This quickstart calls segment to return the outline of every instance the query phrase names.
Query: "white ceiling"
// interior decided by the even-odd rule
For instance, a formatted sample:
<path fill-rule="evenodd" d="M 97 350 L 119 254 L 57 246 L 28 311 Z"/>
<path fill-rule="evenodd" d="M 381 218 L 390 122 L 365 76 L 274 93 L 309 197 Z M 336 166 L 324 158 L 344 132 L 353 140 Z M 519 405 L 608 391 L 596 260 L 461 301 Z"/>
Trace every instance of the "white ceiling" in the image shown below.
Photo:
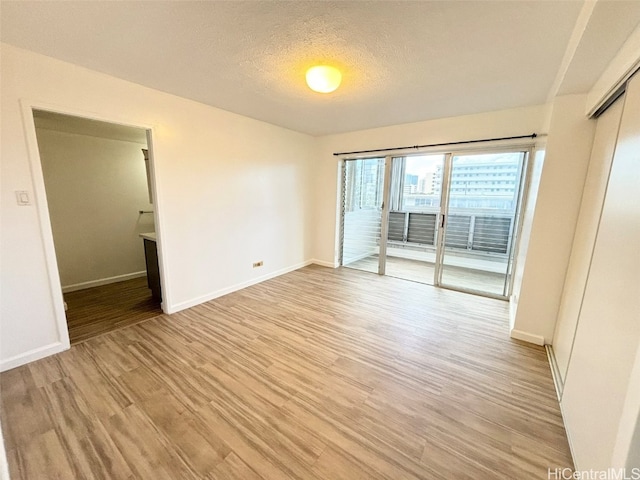
<path fill-rule="evenodd" d="M 306 133 L 320 135 L 544 103 L 554 83 L 583 2 L 579 1 L 346 1 L 342 2 L 304 1 L 100 2 L 21 2 L 1 2 L 1 39 L 5 42 L 167 92 Z M 593 28 L 586 30 L 560 87 L 561 93 L 587 91 L 640 19 L 640 1 L 600 2 L 594 11 Z M 306 68 L 318 62 L 329 62 L 343 69 L 343 85 L 331 95 L 312 93 L 303 82 Z"/>

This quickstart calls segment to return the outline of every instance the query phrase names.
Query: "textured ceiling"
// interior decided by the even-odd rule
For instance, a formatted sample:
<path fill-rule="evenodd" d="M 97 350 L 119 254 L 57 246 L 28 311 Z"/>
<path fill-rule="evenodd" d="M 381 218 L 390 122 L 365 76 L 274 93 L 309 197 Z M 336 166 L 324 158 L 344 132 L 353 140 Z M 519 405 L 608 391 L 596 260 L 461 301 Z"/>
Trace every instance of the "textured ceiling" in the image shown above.
<path fill-rule="evenodd" d="M 2 2 L 1 26 L 2 41 L 167 92 L 292 129 L 316 135 L 357 130 L 367 128 L 544 103 L 555 78 L 583 2 L 579 1 L 435 1 L 369 2 L 280 1 L 138 2 Z M 304 83 L 305 69 L 318 62 L 328 62 L 343 69 L 343 84 L 336 92 L 326 95 L 314 93 Z M 585 87 L 574 82 L 571 91 Z"/>

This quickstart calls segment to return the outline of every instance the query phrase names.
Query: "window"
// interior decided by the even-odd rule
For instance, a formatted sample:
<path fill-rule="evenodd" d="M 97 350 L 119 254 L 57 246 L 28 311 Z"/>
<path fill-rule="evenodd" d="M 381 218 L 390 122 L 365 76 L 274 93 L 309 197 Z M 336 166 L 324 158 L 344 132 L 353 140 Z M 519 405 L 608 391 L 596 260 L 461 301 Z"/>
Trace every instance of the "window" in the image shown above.
<path fill-rule="evenodd" d="M 381 179 L 384 172 L 384 162 L 380 159 L 367 159 L 360 161 L 351 161 L 346 163 L 346 184 L 349 186 L 345 200 L 345 211 L 353 211 L 363 209 L 370 209 L 377 208 L 380 204 L 382 193 L 382 182 L 378 180 Z"/>

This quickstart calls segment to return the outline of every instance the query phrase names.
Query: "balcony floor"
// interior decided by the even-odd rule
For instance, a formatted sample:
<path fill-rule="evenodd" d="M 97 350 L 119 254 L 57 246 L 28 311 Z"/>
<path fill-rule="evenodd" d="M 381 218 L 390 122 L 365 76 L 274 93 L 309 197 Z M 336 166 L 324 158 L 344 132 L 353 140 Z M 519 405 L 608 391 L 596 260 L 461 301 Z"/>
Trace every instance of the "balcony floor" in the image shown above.
<path fill-rule="evenodd" d="M 504 274 L 448 265 L 445 264 L 443 272 L 443 285 L 447 286 L 499 295 L 503 295 Z M 386 273 L 389 276 L 431 285 L 434 285 L 434 264 L 430 262 L 393 256 L 387 256 Z M 376 254 L 351 263 L 345 267 L 377 273 L 378 269 L 378 255 Z"/>

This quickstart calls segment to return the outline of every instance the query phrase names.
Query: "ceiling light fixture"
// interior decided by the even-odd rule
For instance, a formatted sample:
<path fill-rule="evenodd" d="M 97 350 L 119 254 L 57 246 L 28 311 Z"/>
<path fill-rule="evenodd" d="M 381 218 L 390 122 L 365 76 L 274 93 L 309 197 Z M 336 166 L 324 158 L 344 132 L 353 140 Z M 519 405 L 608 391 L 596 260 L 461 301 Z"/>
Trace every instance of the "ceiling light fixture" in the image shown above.
<path fill-rule="evenodd" d="M 314 91 L 321 93 L 329 93 L 335 91 L 340 85 L 342 78 L 342 74 L 337 68 L 326 65 L 318 65 L 310 68 L 306 73 L 306 81 L 309 87 Z"/>

